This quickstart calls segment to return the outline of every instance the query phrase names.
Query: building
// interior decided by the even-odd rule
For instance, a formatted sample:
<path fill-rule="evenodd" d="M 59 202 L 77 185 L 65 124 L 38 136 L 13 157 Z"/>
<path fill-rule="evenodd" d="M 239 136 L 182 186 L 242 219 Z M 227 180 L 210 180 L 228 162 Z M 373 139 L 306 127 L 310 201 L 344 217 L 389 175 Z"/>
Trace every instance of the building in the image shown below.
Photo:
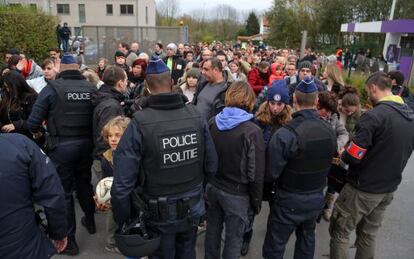
<path fill-rule="evenodd" d="M 400 20 L 377 21 L 371 22 L 349 23 L 341 25 L 341 32 L 352 33 L 352 34 L 359 33 L 378 33 L 389 34 L 389 36 L 384 43 L 383 51 L 383 55 L 388 62 L 389 63 L 396 63 L 407 81 L 408 85 L 411 85 L 414 81 L 414 19 L 398 19 Z"/>
<path fill-rule="evenodd" d="M 36 8 L 41 9 L 45 12 L 58 17 L 61 23 L 67 22 L 72 31 L 72 35 L 78 35 L 81 26 L 117 26 L 156 27 L 156 7 L 155 0 L 113 0 L 109 1 L 97 0 L 6 0 L 6 4 L 14 5 L 18 4 L 23 5 L 28 5 Z"/>

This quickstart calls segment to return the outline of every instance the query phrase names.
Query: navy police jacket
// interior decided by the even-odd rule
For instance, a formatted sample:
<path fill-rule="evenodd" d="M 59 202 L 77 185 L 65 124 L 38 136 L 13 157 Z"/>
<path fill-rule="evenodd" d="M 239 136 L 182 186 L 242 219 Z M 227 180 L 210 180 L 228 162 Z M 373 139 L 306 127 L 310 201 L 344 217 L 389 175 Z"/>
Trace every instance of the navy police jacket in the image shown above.
<path fill-rule="evenodd" d="M 40 228 L 37 223 L 33 205 L 35 203 L 44 207 L 45 212 L 48 223 L 48 233 L 50 238 L 56 240 L 63 239 L 66 235 L 66 216 L 64 192 L 54 166 L 50 160 L 40 149 L 35 143 L 24 136 L 19 134 L 0 134 L 0 205 L 0 258 L 4 259 L 27 258 L 49 258 L 57 252 L 54 247 L 46 235 Z"/>
<path fill-rule="evenodd" d="M 168 150 L 161 150 L 164 145 L 165 138 L 161 141 L 159 145 L 147 146 L 145 138 L 150 139 L 158 136 L 158 133 L 149 133 L 144 138 L 144 133 L 145 126 L 138 122 L 134 118 L 128 126 L 124 133 L 114 154 L 114 161 L 113 170 L 114 180 L 111 191 L 113 211 L 115 220 L 120 227 L 128 221 L 131 215 L 130 194 L 138 185 L 144 186 L 144 196 L 157 191 L 153 191 L 154 185 L 148 184 L 156 173 L 156 166 L 151 170 L 143 171 L 154 165 L 164 164 L 167 159 L 168 164 L 164 168 L 175 170 L 182 170 L 182 167 L 174 166 Z M 156 114 L 153 121 L 158 123 L 158 130 L 168 130 L 160 124 L 166 121 L 165 114 L 162 110 L 167 110 L 178 111 L 185 108 L 185 104 L 188 100 L 183 96 L 173 93 L 167 93 L 165 94 L 153 95 L 148 98 L 148 101 L 143 110 L 148 109 L 152 109 Z M 218 163 L 218 159 L 207 123 L 204 119 L 197 130 L 204 140 L 203 142 L 194 154 L 199 155 L 203 166 L 202 170 L 204 174 L 214 175 L 217 169 Z M 203 215 L 205 211 L 204 203 L 202 193 L 203 188 L 202 183 L 197 181 L 197 184 L 188 188 L 182 188 L 186 191 L 180 191 L 179 184 L 170 188 L 175 190 L 168 195 L 168 202 L 174 202 L 180 199 L 199 196 L 199 201 L 190 206 L 191 216 L 195 218 Z M 168 185 L 176 181 L 181 182 L 178 176 L 171 171 L 167 171 L 169 172 L 164 178 L 159 180 Z M 145 163 L 150 157 L 157 159 L 149 165 Z M 145 184 L 139 183 L 138 179 L 140 179 L 145 175 Z M 139 113 L 144 111 L 138 111 L 135 116 Z M 189 162 L 184 160 L 182 163 Z"/>

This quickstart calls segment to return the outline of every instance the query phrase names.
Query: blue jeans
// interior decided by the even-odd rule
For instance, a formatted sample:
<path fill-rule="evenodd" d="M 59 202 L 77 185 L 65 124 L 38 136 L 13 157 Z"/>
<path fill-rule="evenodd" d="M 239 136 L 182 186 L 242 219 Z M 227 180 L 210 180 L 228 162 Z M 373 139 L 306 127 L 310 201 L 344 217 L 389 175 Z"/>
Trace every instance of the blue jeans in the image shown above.
<path fill-rule="evenodd" d="M 207 184 L 206 189 L 206 200 L 208 205 L 207 214 L 207 227 L 205 239 L 205 259 L 216 259 L 220 258 L 227 259 L 235 259 L 240 257 L 242 243 L 244 234 L 249 224 L 249 217 L 250 201 L 247 195 L 243 196 L 230 194 L 217 188 L 210 184 Z M 222 257 L 220 256 L 221 246 L 221 238 L 223 229 L 223 225 L 225 225 L 225 242 Z"/>
<path fill-rule="evenodd" d="M 68 52 L 69 48 L 68 40 L 64 39 L 62 39 L 62 46 L 64 53 Z"/>

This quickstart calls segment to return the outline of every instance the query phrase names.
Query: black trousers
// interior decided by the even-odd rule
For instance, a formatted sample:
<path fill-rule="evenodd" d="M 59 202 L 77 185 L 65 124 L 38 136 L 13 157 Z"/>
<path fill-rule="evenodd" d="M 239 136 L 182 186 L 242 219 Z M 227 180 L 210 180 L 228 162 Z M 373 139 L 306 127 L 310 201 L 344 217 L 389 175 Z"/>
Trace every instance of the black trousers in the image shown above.
<path fill-rule="evenodd" d="M 49 156 L 55 165 L 65 193 L 65 199 L 67 212 L 68 234 L 69 237 L 74 237 L 76 232 L 76 221 L 73 195 L 73 191 L 76 189 L 78 199 L 81 207 L 86 215 L 93 215 L 95 210 L 95 205 L 93 199 L 94 192 L 91 183 L 91 170 L 92 160 L 91 155 L 93 147 L 92 141 L 88 139 L 80 139 L 78 140 L 72 140 L 59 143 L 53 149 L 49 151 Z"/>

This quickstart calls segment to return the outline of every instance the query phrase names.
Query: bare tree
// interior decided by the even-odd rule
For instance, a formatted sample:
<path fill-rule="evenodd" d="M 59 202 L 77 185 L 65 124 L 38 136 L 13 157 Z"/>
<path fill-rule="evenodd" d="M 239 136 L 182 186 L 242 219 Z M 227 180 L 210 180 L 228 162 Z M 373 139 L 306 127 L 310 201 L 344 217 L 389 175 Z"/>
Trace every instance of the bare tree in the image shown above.
<path fill-rule="evenodd" d="M 165 24 L 162 25 L 172 26 L 173 24 L 174 19 L 178 16 L 180 12 L 180 8 L 179 4 L 177 0 L 159 0 L 157 3 L 157 10 L 161 17 L 165 20 Z"/>

